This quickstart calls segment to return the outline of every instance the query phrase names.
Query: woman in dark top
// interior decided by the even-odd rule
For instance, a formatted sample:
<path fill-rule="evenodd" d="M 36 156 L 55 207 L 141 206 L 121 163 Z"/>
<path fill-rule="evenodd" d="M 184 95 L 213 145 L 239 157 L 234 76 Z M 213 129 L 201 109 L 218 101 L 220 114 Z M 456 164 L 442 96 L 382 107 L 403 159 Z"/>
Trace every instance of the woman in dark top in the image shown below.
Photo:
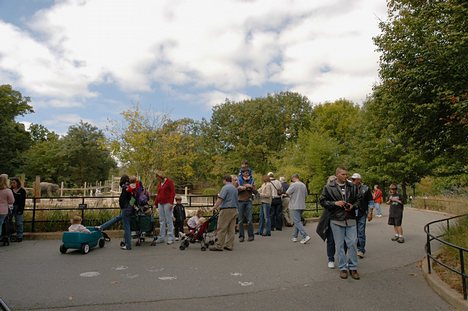
<path fill-rule="evenodd" d="M 131 232 L 130 219 L 132 212 L 132 208 L 130 204 L 132 197 L 131 189 L 129 189 L 130 179 L 128 175 L 123 175 L 120 180 L 121 193 L 119 199 L 119 204 L 121 211 L 124 233 L 124 239 L 125 245 L 120 248 L 127 250 L 131 250 Z"/>
<path fill-rule="evenodd" d="M 21 181 L 16 177 L 12 177 L 10 183 L 11 187 L 15 200 L 13 207 L 13 216 L 15 217 L 16 231 L 16 242 L 22 242 L 23 238 L 23 214 L 25 205 L 26 195 L 26 191 L 22 186 Z"/>

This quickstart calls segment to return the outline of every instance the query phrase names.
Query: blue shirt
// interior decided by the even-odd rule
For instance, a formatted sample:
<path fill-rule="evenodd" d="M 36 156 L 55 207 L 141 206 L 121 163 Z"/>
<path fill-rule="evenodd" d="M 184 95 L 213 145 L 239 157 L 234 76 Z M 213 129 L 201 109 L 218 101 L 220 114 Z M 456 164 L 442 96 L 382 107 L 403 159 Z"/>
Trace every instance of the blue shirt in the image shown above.
<path fill-rule="evenodd" d="M 238 206 L 238 190 L 231 184 L 233 183 L 226 183 L 222 188 L 218 196 L 218 197 L 222 199 L 223 201 L 220 206 L 220 209 L 225 208 L 237 208 Z"/>

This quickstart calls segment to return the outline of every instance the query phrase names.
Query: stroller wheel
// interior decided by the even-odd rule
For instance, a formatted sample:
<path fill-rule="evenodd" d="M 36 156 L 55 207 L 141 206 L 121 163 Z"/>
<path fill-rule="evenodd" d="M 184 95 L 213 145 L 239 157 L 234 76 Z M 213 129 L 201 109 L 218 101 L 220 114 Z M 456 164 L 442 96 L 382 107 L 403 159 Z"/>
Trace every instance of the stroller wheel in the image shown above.
<path fill-rule="evenodd" d="M 185 246 L 184 245 L 180 245 L 179 248 L 181 250 L 185 250 Z"/>
<path fill-rule="evenodd" d="M 189 242 L 188 241 L 184 241 L 184 245 L 183 243 L 184 247 L 188 247 L 189 246 Z"/>
<path fill-rule="evenodd" d="M 209 243 L 209 245 L 213 245 L 216 243 L 214 241 L 210 240 Z"/>
<path fill-rule="evenodd" d="M 125 242 L 121 241 L 120 244 L 121 247 L 125 246 Z"/>
<path fill-rule="evenodd" d="M 206 247 L 204 246 L 202 246 L 201 249 L 201 251 L 206 251 Z"/>

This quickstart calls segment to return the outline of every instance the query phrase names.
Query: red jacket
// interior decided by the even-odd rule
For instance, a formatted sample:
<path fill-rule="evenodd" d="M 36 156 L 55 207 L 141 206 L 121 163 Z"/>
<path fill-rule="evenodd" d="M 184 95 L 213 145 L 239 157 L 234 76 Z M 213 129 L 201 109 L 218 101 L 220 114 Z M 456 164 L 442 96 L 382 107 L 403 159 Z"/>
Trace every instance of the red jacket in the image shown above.
<path fill-rule="evenodd" d="M 163 185 L 161 181 L 157 187 L 157 195 L 154 202 L 154 205 L 157 206 L 157 204 L 168 204 L 166 203 L 172 204 L 174 203 L 175 193 L 175 189 L 173 181 L 166 177 L 164 181 L 163 179 Z"/>

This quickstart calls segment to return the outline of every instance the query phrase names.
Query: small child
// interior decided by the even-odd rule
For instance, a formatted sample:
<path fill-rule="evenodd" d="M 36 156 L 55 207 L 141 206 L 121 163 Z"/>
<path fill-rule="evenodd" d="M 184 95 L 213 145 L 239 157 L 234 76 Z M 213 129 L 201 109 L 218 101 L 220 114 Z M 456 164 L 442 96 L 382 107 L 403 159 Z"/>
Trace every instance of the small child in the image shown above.
<path fill-rule="evenodd" d="M 392 239 L 392 241 L 396 241 L 400 243 L 404 243 L 402 224 L 403 212 L 404 207 L 402 198 L 397 192 L 397 187 L 395 184 L 391 184 L 389 189 L 390 193 L 388 200 L 386 203 L 390 205 L 389 213 L 388 224 L 394 226 L 395 235 Z"/>
<path fill-rule="evenodd" d="M 190 230 L 193 231 L 199 228 L 206 220 L 203 216 L 202 218 L 203 212 L 203 210 L 202 209 L 198 209 L 196 213 L 196 215 L 192 216 L 187 222 L 187 224 Z"/>
<path fill-rule="evenodd" d="M 76 215 L 71 219 L 71 225 L 68 229 L 68 231 L 72 232 L 76 232 L 91 233 L 86 227 L 81 224 L 82 220 L 82 219 L 80 216 Z"/>
<path fill-rule="evenodd" d="M 185 207 L 184 206 L 181 202 L 182 202 L 182 199 L 178 194 L 175 198 L 176 203 L 173 210 L 174 222 L 175 240 L 178 241 L 179 239 L 179 233 L 184 233 L 184 224 L 186 217 Z"/>

